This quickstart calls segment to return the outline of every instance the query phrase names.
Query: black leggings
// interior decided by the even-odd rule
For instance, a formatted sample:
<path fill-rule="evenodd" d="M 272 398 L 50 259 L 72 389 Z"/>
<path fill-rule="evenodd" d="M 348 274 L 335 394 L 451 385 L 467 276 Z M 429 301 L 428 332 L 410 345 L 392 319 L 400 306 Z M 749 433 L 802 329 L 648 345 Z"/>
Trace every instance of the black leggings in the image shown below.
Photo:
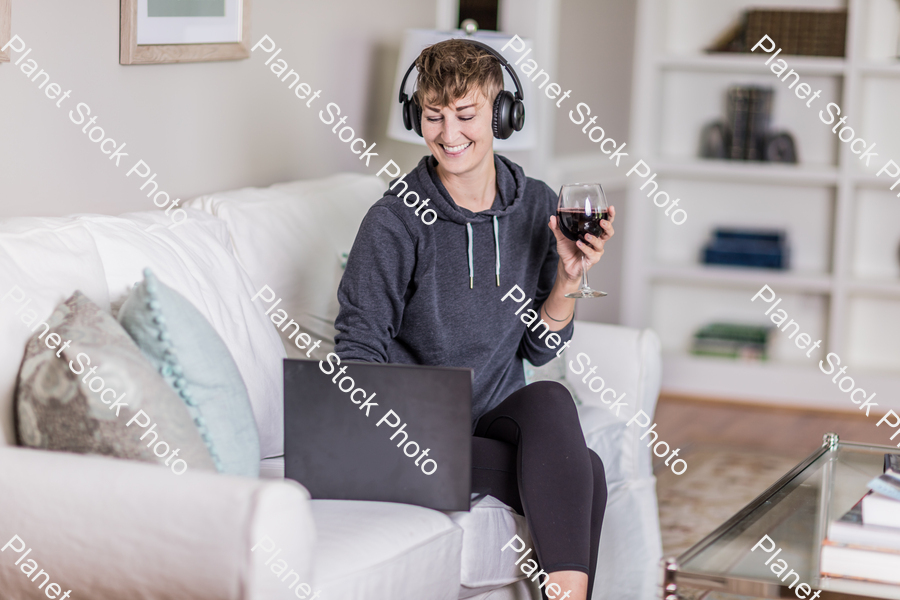
<path fill-rule="evenodd" d="M 490 494 L 525 516 L 532 538 L 539 565 L 547 573 L 566 570 L 581 571 L 588 575 L 588 599 L 592 593 L 602 524 L 607 502 L 607 490 L 604 466 L 598 455 L 586 446 L 574 402 L 568 390 L 558 382 L 540 381 L 519 389 L 477 421 L 473 441 L 473 492 Z"/>

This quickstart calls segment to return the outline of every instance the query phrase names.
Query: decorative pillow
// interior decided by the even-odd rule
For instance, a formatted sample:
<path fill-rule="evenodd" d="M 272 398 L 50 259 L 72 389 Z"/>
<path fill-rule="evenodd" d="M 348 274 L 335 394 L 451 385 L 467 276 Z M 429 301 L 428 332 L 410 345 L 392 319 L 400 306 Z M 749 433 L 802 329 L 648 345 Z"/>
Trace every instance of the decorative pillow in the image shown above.
<path fill-rule="evenodd" d="M 106 455 L 162 464 L 180 475 L 189 469 L 214 470 L 213 460 L 182 402 L 154 370 L 118 323 L 83 294 L 77 290 L 69 299 L 58 305 L 47 321 L 36 325 L 34 334 L 28 342 L 19 374 L 16 400 L 18 437 L 21 444 L 44 449 Z"/>
<path fill-rule="evenodd" d="M 546 364 L 540 367 L 536 367 L 530 363 L 527 359 L 523 359 L 523 363 L 525 374 L 526 384 L 544 380 L 557 381 L 566 387 L 572 395 L 576 405 L 581 405 L 582 403 L 577 396 L 574 388 L 566 379 L 567 360 L 566 362 L 567 351 L 564 351 L 561 356 L 555 358 Z"/>
<path fill-rule="evenodd" d="M 119 308 L 147 267 L 162 277 L 167 285 L 189 300 L 221 336 L 238 366 L 249 395 L 260 438 L 261 453 L 266 457 L 283 455 L 283 387 L 282 364 L 285 354 L 284 347 L 259 300 L 253 302 L 252 297 L 260 287 L 254 287 L 249 276 L 236 259 L 229 237 L 228 226 L 222 219 L 188 208 L 189 219 L 174 230 L 166 229 L 172 222 L 163 211 L 149 211 L 113 217 L 100 215 L 78 217 L 84 221 L 100 254 L 109 292 L 110 305 Z M 285 252 L 281 260 L 291 255 Z"/>
<path fill-rule="evenodd" d="M 248 393 L 237 366 L 224 342 L 205 318 L 185 297 L 159 281 L 149 269 L 144 269 L 144 282 L 136 285 L 120 309 L 117 319 L 163 378 L 182 398 L 209 450 L 218 470 L 224 473 L 254 477 L 259 475 L 260 443 Z"/>

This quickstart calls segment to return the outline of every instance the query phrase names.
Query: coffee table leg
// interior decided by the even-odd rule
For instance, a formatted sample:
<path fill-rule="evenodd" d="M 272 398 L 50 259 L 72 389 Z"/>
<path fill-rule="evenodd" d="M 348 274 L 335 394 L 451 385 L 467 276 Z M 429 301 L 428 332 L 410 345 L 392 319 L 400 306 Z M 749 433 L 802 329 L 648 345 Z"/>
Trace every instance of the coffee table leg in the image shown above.
<path fill-rule="evenodd" d="M 676 575 L 678 569 L 678 565 L 675 558 L 666 558 L 664 562 L 663 600 L 678 600 L 677 590 Z"/>

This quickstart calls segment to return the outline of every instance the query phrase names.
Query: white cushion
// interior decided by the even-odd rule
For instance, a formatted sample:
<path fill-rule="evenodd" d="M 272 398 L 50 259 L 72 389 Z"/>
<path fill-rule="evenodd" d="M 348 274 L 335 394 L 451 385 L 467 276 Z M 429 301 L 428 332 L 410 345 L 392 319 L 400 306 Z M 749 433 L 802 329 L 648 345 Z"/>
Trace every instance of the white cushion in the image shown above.
<path fill-rule="evenodd" d="M 202 196 L 187 205 L 216 215 L 227 223 L 238 258 L 250 276 L 257 291 L 268 285 L 282 300 L 276 310 L 281 309 L 318 339 L 332 340 L 336 332 L 332 326 L 339 309 L 336 292 L 342 273 L 342 253 L 349 252 L 361 222 L 370 206 L 381 197 L 385 189 L 384 183 L 379 177 L 348 173 L 317 180 L 289 182 L 265 188 L 248 188 Z"/>
<path fill-rule="evenodd" d="M 513 584 L 496 589 L 480 593 L 474 596 L 469 597 L 469 600 L 542 600 L 541 593 L 537 585 L 527 580 L 522 579 Z"/>
<path fill-rule="evenodd" d="M 577 407 L 580 422 L 585 439 L 587 447 L 595 451 L 603 462 L 608 484 L 613 482 L 622 481 L 629 474 L 623 468 L 623 446 L 627 431 L 625 422 L 618 419 L 604 406 L 581 405 Z"/>
<path fill-rule="evenodd" d="M 250 300 L 254 291 L 250 279 L 234 258 L 225 223 L 200 211 L 188 210 L 189 217 L 184 224 L 172 230 L 166 229 L 170 222 L 163 212 L 132 213 L 118 217 L 96 215 L 81 217 L 95 241 L 102 261 L 113 306 L 121 304 L 135 282 L 142 281 L 144 268 L 150 267 L 160 280 L 186 297 L 204 316 L 222 338 L 237 364 L 247 389 L 259 432 L 262 457 L 283 454 L 282 360 L 285 356 L 284 349 L 263 311 Z"/>
<path fill-rule="evenodd" d="M 312 500 L 312 507 L 318 538 L 315 560 L 316 589 L 322 591 L 322 597 L 331 600 L 370 600 L 374 598 L 388 598 L 392 600 L 453 600 L 458 597 L 460 581 L 460 556 L 463 533 L 445 514 L 425 508 L 394 503 L 327 500 Z"/>
<path fill-rule="evenodd" d="M 269 458 L 260 461 L 260 473 L 259 477 L 262 479 L 284 479 L 284 456 Z"/>
<path fill-rule="evenodd" d="M 509 548 L 504 551 L 501 549 L 517 534 L 525 543 L 527 549 L 533 547 L 524 517 L 515 513 L 512 509 L 498 499 L 488 495 L 479 500 L 468 512 L 448 512 L 448 516 L 463 530 L 463 540 L 461 564 L 461 588 L 459 598 L 466 598 L 478 595 L 483 591 L 505 586 L 526 577 L 515 563 L 521 555 Z"/>
<path fill-rule="evenodd" d="M 71 217 L 63 218 L 28 218 L 8 220 L 0 223 L 0 341 L 0 444 L 15 444 L 15 418 L 13 404 L 17 376 L 27 340 L 33 335 L 31 329 L 48 317 L 58 303 L 66 299 L 76 290 L 80 290 L 102 308 L 109 309 L 109 301 L 103 267 L 94 240 L 81 222 Z M 16 286 L 24 293 L 25 300 L 17 303 L 13 300 L 21 297 L 18 291 L 11 293 Z M 22 321 L 23 317 L 36 320 L 29 327 Z"/>
<path fill-rule="evenodd" d="M 609 487 L 609 497 L 601 535 L 593 596 L 592 600 L 619 600 L 626 598 L 645 600 L 659 598 L 662 552 L 654 476 L 612 483 Z"/>
<path fill-rule="evenodd" d="M 660 388 L 661 368 L 660 342 L 656 333 L 649 329 L 641 330 L 625 327 L 577 321 L 572 343 L 567 352 L 569 367 L 566 376 L 569 382 L 574 388 L 579 399 L 584 405 L 597 407 L 613 415 L 618 411 L 617 419 L 626 423 L 641 409 L 652 421 Z M 625 428 L 620 449 L 622 454 L 618 464 L 624 479 L 641 478 L 652 475 L 652 463 L 650 451 L 638 438 L 645 432 L 636 422 Z M 605 388 L 599 392 L 591 391 L 583 373 L 579 376 L 572 371 L 571 366 L 578 368 L 578 355 L 582 352 L 590 358 L 589 365 L 599 367 L 594 375 L 604 379 Z M 609 410 L 611 404 L 604 404 L 599 397 L 608 388 L 612 388 L 627 406 L 618 407 L 615 412 Z"/>

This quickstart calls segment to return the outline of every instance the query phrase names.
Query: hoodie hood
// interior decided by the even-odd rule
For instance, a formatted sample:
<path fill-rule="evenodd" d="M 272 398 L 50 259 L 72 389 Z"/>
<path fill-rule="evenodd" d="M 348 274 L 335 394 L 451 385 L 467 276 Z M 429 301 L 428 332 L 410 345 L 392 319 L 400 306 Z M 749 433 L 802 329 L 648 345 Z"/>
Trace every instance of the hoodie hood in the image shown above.
<path fill-rule="evenodd" d="M 473 253 L 474 235 L 472 224 L 487 221 L 492 221 L 496 286 L 500 286 L 501 256 L 500 226 L 499 218 L 508 216 L 516 210 L 524 196 L 527 180 L 521 167 L 504 157 L 494 153 L 494 163 L 496 174 L 496 184 L 499 191 L 491 208 L 487 210 L 476 213 L 457 205 L 441 181 L 437 171 L 438 162 L 433 155 L 424 156 L 415 170 L 401 177 L 409 184 L 409 189 L 416 190 L 430 200 L 429 205 L 436 212 L 439 219 L 465 226 L 469 289 L 474 287 L 475 258 Z M 385 195 L 398 195 L 405 192 L 405 188 L 396 185 L 396 192 L 389 190 Z M 395 186 L 396 180 L 391 182 L 391 188 Z"/>
<path fill-rule="evenodd" d="M 492 220 L 493 216 L 501 218 L 513 213 L 524 197 L 526 185 L 526 177 L 521 167 L 505 157 L 494 153 L 494 161 L 499 198 L 490 209 L 476 213 L 457 205 L 441 181 L 436 169 L 438 162 L 433 155 L 424 156 L 415 170 L 399 178 L 409 184 L 409 189 L 414 190 L 425 198 L 430 199 L 429 207 L 435 211 L 440 219 L 463 225 Z M 393 189 L 386 190 L 385 195 L 405 195 L 404 186 L 394 184 L 399 180 L 395 180 L 390 182 Z"/>

